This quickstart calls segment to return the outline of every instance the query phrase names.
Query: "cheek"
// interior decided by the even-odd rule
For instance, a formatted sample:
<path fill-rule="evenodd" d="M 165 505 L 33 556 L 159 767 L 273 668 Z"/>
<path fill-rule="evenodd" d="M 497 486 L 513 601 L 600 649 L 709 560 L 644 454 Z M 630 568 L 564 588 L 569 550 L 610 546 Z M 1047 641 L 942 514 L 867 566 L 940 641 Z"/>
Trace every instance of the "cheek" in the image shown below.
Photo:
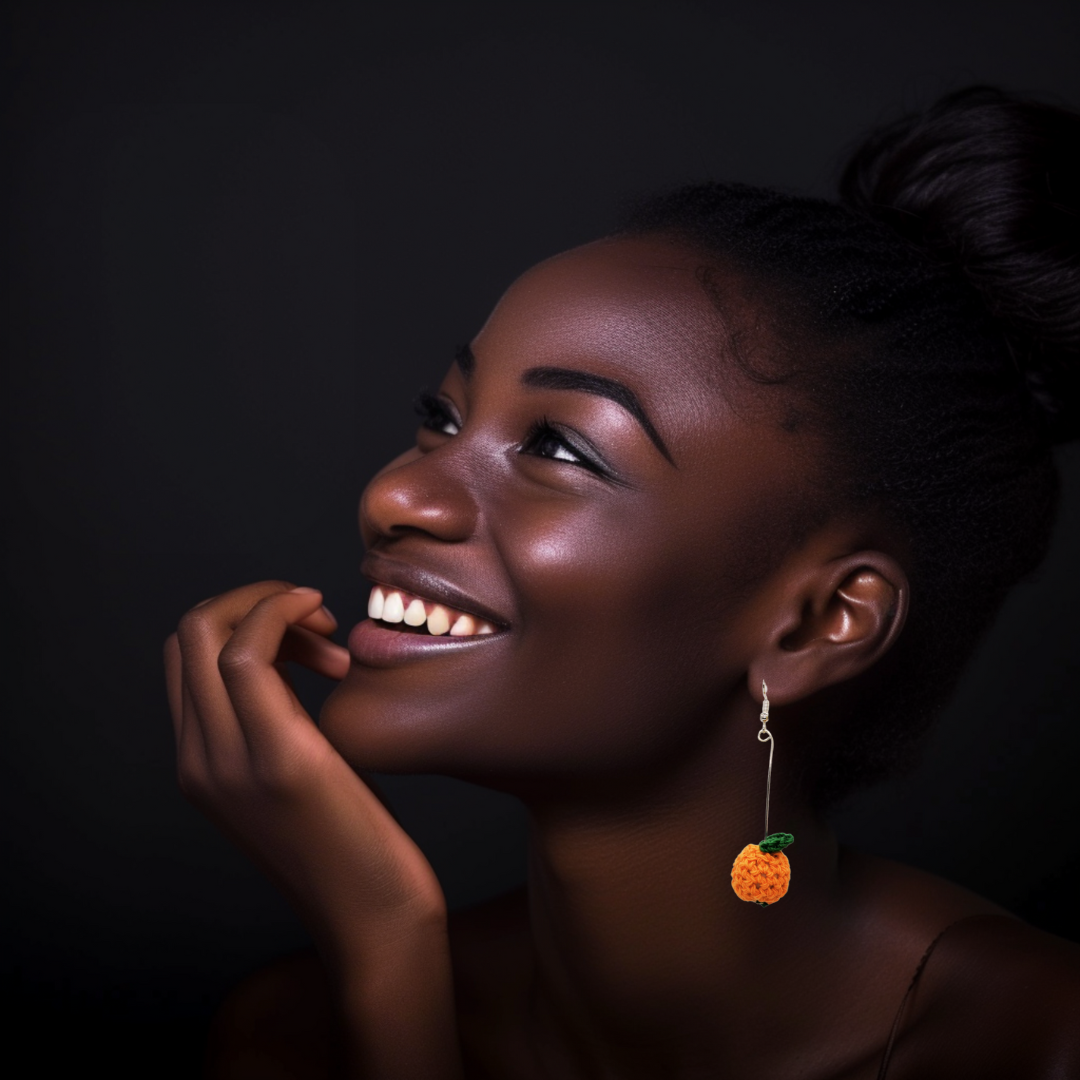
<path fill-rule="evenodd" d="M 518 604 L 515 626 L 505 639 L 472 651 L 387 670 L 355 669 L 322 710 L 321 725 L 333 744 L 357 769 L 439 772 L 493 784 L 516 775 L 596 774 L 645 767 L 679 750 L 710 727 L 717 703 L 740 673 L 738 614 L 725 599 L 729 586 L 723 565 L 733 559 L 718 524 L 658 509 L 651 515 L 592 505 L 588 514 L 575 513 L 573 503 L 547 501 L 494 516 L 493 544 Z M 682 530 L 671 528 L 671 520 L 683 520 Z"/>
<path fill-rule="evenodd" d="M 521 727 L 546 744 L 545 755 L 565 768 L 623 767 L 675 747 L 709 715 L 729 676 L 721 657 L 724 624 L 711 616 L 715 608 L 700 598 L 701 559 L 667 529 L 663 519 L 614 513 L 580 521 L 550 522 L 507 538 L 507 548 L 515 552 L 514 588 L 522 603 L 522 621 L 514 649 L 514 667 L 529 692 L 518 696 Z"/>

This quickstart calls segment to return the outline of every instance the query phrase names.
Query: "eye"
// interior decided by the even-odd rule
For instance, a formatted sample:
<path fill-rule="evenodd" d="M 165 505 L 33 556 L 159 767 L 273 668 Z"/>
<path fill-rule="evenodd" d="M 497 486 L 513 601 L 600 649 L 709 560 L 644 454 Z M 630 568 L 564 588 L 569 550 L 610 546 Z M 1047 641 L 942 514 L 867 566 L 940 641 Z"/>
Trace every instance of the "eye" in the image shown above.
<path fill-rule="evenodd" d="M 414 410 L 421 418 L 421 423 L 424 428 L 444 435 L 457 435 L 460 431 L 460 422 L 453 414 L 449 405 L 441 399 L 423 390 L 414 401 Z"/>
<path fill-rule="evenodd" d="M 521 452 L 575 465 L 604 476 L 604 471 L 599 464 L 572 443 L 566 435 L 551 424 L 547 417 L 542 417 L 531 425 L 521 446 Z"/>

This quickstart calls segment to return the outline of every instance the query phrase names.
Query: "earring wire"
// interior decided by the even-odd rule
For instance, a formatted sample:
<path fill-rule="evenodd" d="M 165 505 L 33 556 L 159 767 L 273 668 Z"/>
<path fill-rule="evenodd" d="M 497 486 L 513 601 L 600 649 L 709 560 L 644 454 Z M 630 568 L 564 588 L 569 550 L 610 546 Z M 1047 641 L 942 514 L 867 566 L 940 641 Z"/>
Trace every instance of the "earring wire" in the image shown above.
<path fill-rule="evenodd" d="M 769 715 L 769 703 L 766 684 L 763 678 L 762 684 L 763 702 L 760 717 L 762 728 L 757 734 L 759 742 L 769 742 L 769 756 L 767 780 L 767 788 L 765 814 L 765 826 L 764 835 L 769 836 L 769 810 L 771 790 L 771 777 L 773 764 L 774 742 L 772 735 L 767 726 Z"/>

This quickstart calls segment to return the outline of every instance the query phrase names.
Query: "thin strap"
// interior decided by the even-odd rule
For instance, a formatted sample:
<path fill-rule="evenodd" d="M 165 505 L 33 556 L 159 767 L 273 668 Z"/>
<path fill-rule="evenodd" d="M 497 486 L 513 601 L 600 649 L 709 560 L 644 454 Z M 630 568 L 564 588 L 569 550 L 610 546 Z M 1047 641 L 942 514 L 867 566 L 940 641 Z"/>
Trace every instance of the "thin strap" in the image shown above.
<path fill-rule="evenodd" d="M 893 1049 L 908 1001 L 934 949 L 946 932 L 960 923 L 975 918 L 989 917 L 998 918 L 1004 917 L 1018 922 L 1016 916 L 991 913 L 977 913 L 979 914 L 965 916 L 955 920 L 942 929 L 932 941 L 921 958 L 896 1014 L 883 1054 L 877 1080 L 885 1080 Z"/>

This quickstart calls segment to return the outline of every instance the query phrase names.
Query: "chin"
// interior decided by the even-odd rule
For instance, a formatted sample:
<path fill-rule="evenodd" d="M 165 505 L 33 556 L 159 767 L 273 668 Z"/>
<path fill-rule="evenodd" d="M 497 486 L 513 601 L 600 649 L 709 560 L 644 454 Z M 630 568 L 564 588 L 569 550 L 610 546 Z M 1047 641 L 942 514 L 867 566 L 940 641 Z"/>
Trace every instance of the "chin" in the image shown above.
<path fill-rule="evenodd" d="M 534 658 L 523 664 L 482 664 L 480 649 L 469 653 L 383 667 L 355 663 L 324 703 L 319 716 L 319 729 L 350 766 L 358 771 L 441 774 L 516 795 L 526 790 L 546 792 L 599 784 L 626 783 L 646 775 L 686 744 L 686 732 L 670 720 L 657 725 L 672 697 L 660 679 L 653 694 L 643 693 L 639 684 L 606 678 L 593 667 L 583 668 L 562 656 Z M 561 679 L 536 677 L 535 671 L 562 670 Z"/>
<path fill-rule="evenodd" d="M 511 711 L 490 700 L 478 700 L 475 681 L 454 679 L 441 686 L 405 668 L 386 671 L 355 666 L 324 702 L 319 715 L 319 729 L 350 766 L 357 770 L 393 773 L 433 773 L 497 787 L 481 778 L 516 772 L 521 762 L 530 763 L 543 756 L 542 748 L 528 745 L 528 725 L 506 726 Z"/>
<path fill-rule="evenodd" d="M 447 759 L 449 727 L 448 718 L 435 708 L 416 701 L 414 697 L 381 689 L 378 684 L 386 680 L 370 678 L 368 673 L 354 667 L 324 702 L 319 715 L 319 728 L 331 744 L 354 769 L 387 772 L 440 772 Z"/>

